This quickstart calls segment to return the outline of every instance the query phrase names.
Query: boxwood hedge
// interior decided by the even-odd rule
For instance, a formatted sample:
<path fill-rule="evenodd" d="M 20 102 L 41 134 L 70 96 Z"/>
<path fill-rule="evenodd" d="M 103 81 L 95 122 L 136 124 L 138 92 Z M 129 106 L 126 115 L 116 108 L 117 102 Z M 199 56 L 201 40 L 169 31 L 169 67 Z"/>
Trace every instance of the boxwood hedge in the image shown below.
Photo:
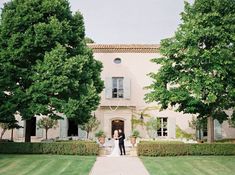
<path fill-rule="evenodd" d="M 10 143 L 0 143 L 0 154 L 50 154 L 71 155 L 97 155 L 99 152 L 99 148 L 98 144 L 94 142 L 79 141 L 76 141 L 72 142 L 63 142 L 43 143 L 16 143 L 18 142 Z"/>
<path fill-rule="evenodd" d="M 235 144 L 231 144 L 227 143 L 225 144 L 221 143 L 207 144 L 208 143 L 201 144 L 186 144 L 162 143 L 161 144 L 152 142 L 140 142 L 137 147 L 137 154 L 140 156 L 173 156 L 194 155 L 235 155 Z"/>

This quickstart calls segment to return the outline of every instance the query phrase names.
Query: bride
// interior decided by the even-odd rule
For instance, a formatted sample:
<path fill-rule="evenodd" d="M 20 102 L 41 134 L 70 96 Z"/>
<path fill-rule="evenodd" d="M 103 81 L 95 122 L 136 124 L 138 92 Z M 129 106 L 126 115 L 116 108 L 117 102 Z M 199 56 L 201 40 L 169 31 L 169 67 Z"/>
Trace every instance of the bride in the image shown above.
<path fill-rule="evenodd" d="M 118 130 L 115 130 L 114 133 L 113 137 L 114 139 L 114 147 L 111 154 L 108 156 L 114 156 L 112 157 L 120 156 L 119 147 L 119 143 Z"/>

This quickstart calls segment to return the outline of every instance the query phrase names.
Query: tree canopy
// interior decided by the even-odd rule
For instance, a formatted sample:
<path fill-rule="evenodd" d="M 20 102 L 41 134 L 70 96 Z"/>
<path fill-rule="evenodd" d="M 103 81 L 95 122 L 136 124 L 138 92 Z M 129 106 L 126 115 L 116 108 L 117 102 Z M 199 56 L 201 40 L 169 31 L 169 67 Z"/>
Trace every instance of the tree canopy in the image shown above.
<path fill-rule="evenodd" d="M 167 39 L 161 41 L 161 46 L 160 51 L 162 58 L 153 59 L 153 62 L 162 66 L 156 73 L 149 74 L 154 81 L 149 87 L 152 91 L 145 97 L 149 101 L 156 101 L 160 103 L 163 110 L 171 106 L 175 106 L 179 112 L 197 114 L 199 118 L 217 119 L 221 122 L 228 119 L 228 115 L 224 111 L 234 109 L 235 103 L 235 1 L 227 0 L 195 0 L 194 4 L 185 3 L 185 7 L 184 11 L 181 15 L 182 19 L 182 23 L 175 33 L 174 37 Z M 209 134 L 208 139 L 213 141 L 213 136 Z M 212 133 L 213 128 L 210 128 Z"/>
<path fill-rule="evenodd" d="M 82 123 L 87 121 L 90 115 L 90 112 L 98 106 L 100 98 L 98 94 L 103 90 L 103 83 L 99 76 L 103 65 L 98 61 L 93 59 L 92 52 L 86 45 L 85 40 L 85 29 L 82 15 L 78 12 L 74 13 L 71 12 L 69 4 L 67 0 L 13 0 L 5 4 L 1 14 L 0 33 L 0 94 L 1 102 L 0 107 L 1 111 L 0 116 L 0 120 L 6 120 L 4 118 L 12 116 L 17 110 L 24 119 L 29 119 L 36 114 L 42 114 L 54 117 L 59 113 L 63 113 L 68 117 L 73 118 Z"/>

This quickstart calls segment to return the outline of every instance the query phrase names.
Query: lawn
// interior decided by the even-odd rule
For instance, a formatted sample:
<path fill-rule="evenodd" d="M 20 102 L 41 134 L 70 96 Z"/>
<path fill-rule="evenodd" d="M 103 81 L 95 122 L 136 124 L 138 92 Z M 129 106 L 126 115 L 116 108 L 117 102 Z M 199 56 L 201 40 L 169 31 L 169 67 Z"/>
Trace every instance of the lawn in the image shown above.
<path fill-rule="evenodd" d="M 88 175 L 97 157 L 93 156 L 79 156 L 57 155 L 8 155 L 0 154 L 0 174 L 9 175 L 61 175 L 59 174 L 68 175 Z"/>
<path fill-rule="evenodd" d="M 151 175 L 205 175 L 230 175 L 235 174 L 235 156 L 181 156 L 179 157 L 141 157 L 142 160 L 145 166 Z"/>

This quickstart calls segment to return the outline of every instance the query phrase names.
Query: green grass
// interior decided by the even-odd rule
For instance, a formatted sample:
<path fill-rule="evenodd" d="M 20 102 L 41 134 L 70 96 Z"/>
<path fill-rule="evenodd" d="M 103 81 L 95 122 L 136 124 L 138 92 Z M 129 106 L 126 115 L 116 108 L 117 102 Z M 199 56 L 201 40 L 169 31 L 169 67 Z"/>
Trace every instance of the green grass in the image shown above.
<path fill-rule="evenodd" d="M 61 175 L 59 174 L 67 175 L 88 175 L 97 157 L 93 156 L 79 156 L 57 155 L 10 155 L 0 154 L 0 174 L 5 175 Z"/>
<path fill-rule="evenodd" d="M 181 156 L 177 157 L 141 157 L 142 160 L 145 166 L 151 175 L 230 175 L 235 174 L 235 156 Z"/>

